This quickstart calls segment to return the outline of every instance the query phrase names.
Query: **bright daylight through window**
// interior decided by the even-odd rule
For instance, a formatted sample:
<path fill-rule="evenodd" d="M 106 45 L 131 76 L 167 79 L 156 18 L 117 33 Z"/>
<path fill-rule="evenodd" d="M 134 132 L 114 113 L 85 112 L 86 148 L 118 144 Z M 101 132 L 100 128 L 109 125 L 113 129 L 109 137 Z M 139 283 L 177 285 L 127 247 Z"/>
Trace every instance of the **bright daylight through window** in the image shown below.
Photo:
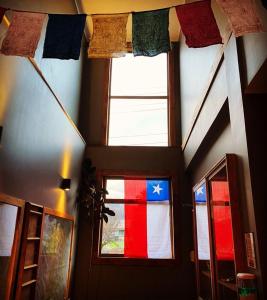
<path fill-rule="evenodd" d="M 125 179 L 127 178 L 106 178 L 106 187 L 109 192 L 106 200 L 107 206 L 116 213 L 115 217 L 110 218 L 109 223 L 103 223 L 102 229 L 101 256 L 119 256 L 127 258 L 141 258 L 164 259 L 169 259 L 173 258 L 172 250 L 171 217 L 171 202 L 170 183 L 169 179 L 165 178 L 157 179 L 159 178 Z"/>
<path fill-rule="evenodd" d="M 167 75 L 167 55 L 166 53 L 153 57 L 134 57 L 131 53 L 122 58 L 116 58 L 112 60 L 111 75 L 110 98 L 109 123 L 108 140 L 108 145 L 149 146 L 168 146 L 168 98 Z"/>

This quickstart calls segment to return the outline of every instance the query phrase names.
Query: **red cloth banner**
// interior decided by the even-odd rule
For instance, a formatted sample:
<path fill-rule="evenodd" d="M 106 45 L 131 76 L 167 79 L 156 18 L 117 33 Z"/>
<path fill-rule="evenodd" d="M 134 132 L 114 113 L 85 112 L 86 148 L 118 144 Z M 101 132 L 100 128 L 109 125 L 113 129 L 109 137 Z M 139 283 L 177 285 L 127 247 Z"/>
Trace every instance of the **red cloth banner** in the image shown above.
<path fill-rule="evenodd" d="M 0 23 L 1 23 L 4 15 L 6 11 L 6 9 L 1 7 L 0 8 Z"/>
<path fill-rule="evenodd" d="M 263 32 L 264 28 L 258 14 L 255 0 L 217 0 L 217 2 L 227 16 L 230 23 L 233 31 L 236 37 L 241 36 L 248 33 Z"/>
<path fill-rule="evenodd" d="M 130 257 L 147 258 L 147 217 L 146 194 L 146 180 L 124 180 L 125 204 L 125 228 L 124 251 L 124 257 Z M 138 204 L 126 204 L 127 202 L 131 202 L 133 201 Z"/>
<path fill-rule="evenodd" d="M 186 44 L 190 47 L 196 48 L 199 47 L 205 47 L 211 45 L 217 44 L 221 44 L 222 40 L 213 12 L 211 8 L 211 4 L 210 0 L 203 0 L 205 1 L 200 1 L 177 6 L 176 9 L 177 14 L 181 27 L 181 29 L 186 39 Z"/>

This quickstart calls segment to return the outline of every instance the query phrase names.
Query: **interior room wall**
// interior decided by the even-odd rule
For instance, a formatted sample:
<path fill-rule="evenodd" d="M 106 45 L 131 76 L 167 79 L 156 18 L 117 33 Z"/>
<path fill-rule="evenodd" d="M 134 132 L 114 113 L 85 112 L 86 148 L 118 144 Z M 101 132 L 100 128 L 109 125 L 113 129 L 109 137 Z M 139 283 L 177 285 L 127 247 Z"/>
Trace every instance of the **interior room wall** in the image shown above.
<path fill-rule="evenodd" d="M 0 178 L 0 184 L 1 192 L 32 202 L 71 213 L 75 211 L 74 205 L 81 161 L 85 145 L 83 140 L 57 101 L 53 93 L 57 96 L 66 111 L 73 122 L 77 124 L 80 95 L 80 86 L 82 70 L 82 58 L 78 61 L 63 61 L 55 59 L 41 59 L 46 25 L 44 23 L 42 36 L 36 52 L 35 61 L 49 85 L 45 83 L 38 72 L 27 58 L 0 55 L 0 124 L 3 128 L 0 150 L 1 167 Z M 22 5 L 21 1 L 0 1 L 0 6 L 32 11 L 77 13 L 73 1 L 65 1 L 64 5 L 59 3 L 55 5 L 53 1 L 43 2 L 27 1 Z M 59 190 L 60 176 L 72 178 L 72 187 L 69 193 Z M 7 27 L 4 21 L 0 28 L 0 35 L 3 37 Z M 8 17 L 12 18 L 12 14 L 8 13 Z"/>
<path fill-rule="evenodd" d="M 177 298 L 195 299 L 194 271 L 193 265 L 190 261 L 189 253 L 192 248 L 191 210 L 184 212 L 182 202 L 181 182 L 177 191 L 177 204 L 178 224 L 176 230 L 180 232 L 178 244 L 178 264 L 171 264 L 167 266 L 142 266 L 137 264 L 129 266 L 121 265 L 91 265 L 90 258 L 92 223 L 84 211 L 80 210 L 79 229 L 79 238 L 77 250 L 77 256 L 73 297 L 75 299 L 124 299 L 145 299 L 169 300 Z M 109 147 L 103 145 L 103 131 L 104 118 L 106 113 L 104 109 L 106 76 L 109 61 L 101 59 L 92 59 L 86 62 L 84 70 L 81 109 L 80 129 L 88 145 L 85 156 L 92 159 L 92 163 L 98 171 L 107 170 L 114 172 L 128 171 L 147 172 L 168 172 L 173 173 L 180 178 L 183 166 L 180 147 L 121 147 L 117 146 Z M 180 116 L 179 105 L 177 105 L 177 115 Z M 176 83 L 174 88 L 178 89 L 178 77 Z M 181 128 L 177 122 L 177 132 Z M 178 52 L 174 54 L 179 56 Z"/>

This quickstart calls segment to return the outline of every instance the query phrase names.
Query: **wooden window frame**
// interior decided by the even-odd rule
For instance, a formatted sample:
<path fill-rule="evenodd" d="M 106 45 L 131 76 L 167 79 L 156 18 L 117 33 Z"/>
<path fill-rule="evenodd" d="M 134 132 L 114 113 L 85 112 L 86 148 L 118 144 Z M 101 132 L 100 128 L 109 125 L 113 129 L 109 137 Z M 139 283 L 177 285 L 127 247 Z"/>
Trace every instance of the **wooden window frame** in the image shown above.
<path fill-rule="evenodd" d="M 4 300 L 8 300 L 13 298 L 15 293 L 14 289 L 15 287 L 16 270 L 18 266 L 19 252 L 19 251 L 21 236 L 23 221 L 25 205 L 25 201 L 0 193 L 0 202 L 6 204 L 18 207 L 16 223 L 13 242 L 12 249 L 8 271 L 7 278 L 7 287 L 5 296 Z"/>
<path fill-rule="evenodd" d="M 103 85 L 104 91 L 103 108 L 102 139 L 102 145 L 108 146 L 109 127 L 110 111 L 110 102 L 111 98 L 118 99 L 167 99 L 167 111 L 168 133 L 168 145 L 162 147 L 169 147 L 178 146 L 178 134 L 176 128 L 175 118 L 177 107 L 177 99 L 178 95 L 176 87 L 178 83 L 177 80 L 177 76 L 175 76 L 175 68 L 177 64 L 177 54 L 178 50 L 177 43 L 173 43 L 173 47 L 171 51 L 167 53 L 167 95 L 165 96 L 110 96 L 111 82 L 112 59 L 106 59 L 104 70 L 104 76 Z M 146 147 L 145 145 L 143 146 L 137 146 L 140 147 Z"/>
<path fill-rule="evenodd" d="M 232 223 L 233 240 L 234 248 L 234 257 L 235 275 L 239 272 L 243 272 L 246 270 L 245 261 L 245 253 L 241 250 L 244 249 L 243 231 L 239 206 L 239 201 L 240 193 L 238 184 L 237 161 L 237 156 L 234 154 L 226 154 L 219 162 L 214 165 L 192 189 L 193 209 L 194 240 L 195 248 L 194 254 L 196 274 L 196 283 L 199 297 L 200 293 L 199 265 L 198 261 L 197 234 L 196 222 L 195 207 L 194 193 L 201 184 L 205 183 L 207 196 L 208 221 L 209 231 L 210 257 L 211 287 L 212 299 L 217 299 L 219 296 L 219 284 L 233 291 L 234 287 L 233 284 L 225 282 L 217 278 L 216 265 L 216 257 L 214 241 L 215 235 L 212 223 L 212 206 L 220 204 L 221 203 L 215 204 L 211 202 L 211 191 L 209 182 L 211 181 L 214 176 L 224 168 L 226 168 L 226 172 L 229 191 L 230 202 L 226 204 L 231 208 L 231 219 L 234 220 Z"/>
<path fill-rule="evenodd" d="M 99 179 L 104 184 L 106 179 L 113 178 L 123 179 L 132 178 L 138 179 L 151 178 L 165 178 L 169 180 L 171 188 L 170 215 L 171 238 L 173 258 L 168 259 L 136 258 L 129 258 L 114 254 L 110 255 L 101 255 L 100 252 L 101 243 L 102 227 L 102 222 L 96 215 L 94 220 L 93 245 L 93 257 L 92 262 L 93 264 L 112 265 L 126 265 L 161 266 L 166 266 L 175 265 L 179 264 L 180 260 L 178 258 L 178 234 L 175 229 L 177 228 L 177 216 L 178 218 L 177 209 L 177 194 L 173 192 L 177 190 L 177 176 L 173 174 L 164 172 L 141 172 L 105 170 L 100 170 L 97 175 Z"/>

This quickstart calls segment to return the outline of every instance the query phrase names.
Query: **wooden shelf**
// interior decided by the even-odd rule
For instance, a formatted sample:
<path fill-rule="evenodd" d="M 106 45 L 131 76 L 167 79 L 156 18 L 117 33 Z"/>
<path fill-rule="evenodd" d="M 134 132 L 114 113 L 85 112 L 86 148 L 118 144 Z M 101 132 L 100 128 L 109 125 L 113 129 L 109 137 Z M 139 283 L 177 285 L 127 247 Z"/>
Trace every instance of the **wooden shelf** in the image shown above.
<path fill-rule="evenodd" d="M 24 270 L 33 269 L 33 268 L 37 268 L 39 266 L 36 264 L 31 264 L 33 265 L 24 266 Z"/>
<path fill-rule="evenodd" d="M 22 287 L 24 287 L 32 284 L 37 282 L 37 280 L 32 280 L 28 281 L 22 284 Z"/>
<path fill-rule="evenodd" d="M 40 237 L 29 237 L 28 236 L 27 241 L 36 241 L 40 240 Z"/>
<path fill-rule="evenodd" d="M 201 271 L 201 275 L 202 274 L 210 278 L 211 276 L 210 272 L 208 271 Z"/>
<path fill-rule="evenodd" d="M 218 282 L 219 284 L 224 286 L 231 290 L 236 292 L 237 290 L 236 283 L 227 282 L 223 280 L 218 280 Z"/>
<path fill-rule="evenodd" d="M 42 216 L 43 213 L 38 211 L 32 210 L 30 210 L 31 215 L 32 214 L 35 214 L 41 216 Z"/>

